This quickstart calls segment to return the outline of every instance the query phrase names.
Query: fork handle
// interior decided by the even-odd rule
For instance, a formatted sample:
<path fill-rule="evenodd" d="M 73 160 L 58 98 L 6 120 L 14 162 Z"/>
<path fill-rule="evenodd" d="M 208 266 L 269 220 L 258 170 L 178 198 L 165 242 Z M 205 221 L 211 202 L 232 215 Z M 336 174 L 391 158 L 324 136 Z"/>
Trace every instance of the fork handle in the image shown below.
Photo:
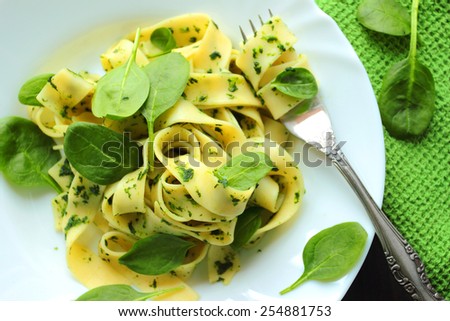
<path fill-rule="evenodd" d="M 383 248 L 385 256 L 391 271 L 394 277 L 397 281 L 411 296 L 415 300 L 438 301 L 444 299 L 432 286 L 426 274 L 424 265 L 418 255 L 413 248 L 394 226 L 372 198 L 341 150 L 333 148 L 327 155 L 352 187 L 364 205 L 374 226 Z"/>

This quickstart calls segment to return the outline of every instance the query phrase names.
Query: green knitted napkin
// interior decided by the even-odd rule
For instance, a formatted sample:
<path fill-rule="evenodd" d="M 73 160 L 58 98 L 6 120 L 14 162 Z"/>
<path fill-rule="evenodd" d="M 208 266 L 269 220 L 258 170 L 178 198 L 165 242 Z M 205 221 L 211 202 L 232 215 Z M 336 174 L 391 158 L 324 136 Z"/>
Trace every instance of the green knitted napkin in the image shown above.
<path fill-rule="evenodd" d="M 450 301 L 450 0 L 422 0 L 420 4 L 418 32 L 419 34 L 418 59 L 430 69 L 435 79 L 436 91 L 436 110 L 430 128 L 424 137 L 418 140 L 408 142 L 396 140 L 384 131 L 386 154 L 386 176 L 383 209 L 394 224 L 416 250 L 426 266 L 428 276 L 436 290 L 446 299 Z M 391 65 L 407 56 L 409 47 L 409 37 L 397 37 L 381 34 L 368 30 L 358 23 L 355 12 L 361 0 L 316 0 L 319 6 L 335 20 L 354 48 L 366 69 L 375 92 L 378 98 L 384 73 Z M 400 0 L 402 4 L 410 9 L 412 1 Z"/>

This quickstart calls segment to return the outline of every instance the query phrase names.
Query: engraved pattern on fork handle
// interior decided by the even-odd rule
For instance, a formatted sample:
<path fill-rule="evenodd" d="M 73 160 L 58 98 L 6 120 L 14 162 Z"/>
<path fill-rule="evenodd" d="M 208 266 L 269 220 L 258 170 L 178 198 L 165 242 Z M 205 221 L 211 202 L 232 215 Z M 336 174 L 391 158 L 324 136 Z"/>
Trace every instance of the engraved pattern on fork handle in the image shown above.
<path fill-rule="evenodd" d="M 411 296 L 415 300 L 439 301 L 444 299 L 432 286 L 425 272 L 425 267 L 418 255 L 412 247 L 394 226 L 383 212 L 374 201 L 349 163 L 342 151 L 334 146 L 330 148 L 326 148 L 326 154 L 352 187 L 364 205 L 374 226 L 383 248 L 389 266 L 394 277 L 397 281 Z"/>

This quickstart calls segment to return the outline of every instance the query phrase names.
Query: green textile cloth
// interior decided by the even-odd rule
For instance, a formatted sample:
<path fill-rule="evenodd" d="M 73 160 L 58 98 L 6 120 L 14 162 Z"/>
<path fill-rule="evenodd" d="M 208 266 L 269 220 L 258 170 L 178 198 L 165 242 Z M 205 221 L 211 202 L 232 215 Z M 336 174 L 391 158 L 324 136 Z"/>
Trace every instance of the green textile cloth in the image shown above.
<path fill-rule="evenodd" d="M 429 129 L 423 138 L 413 141 L 401 141 L 393 138 L 384 130 L 386 154 L 386 175 L 383 208 L 389 218 L 414 248 L 425 264 L 427 274 L 433 286 L 445 299 L 450 300 L 450 0 L 422 0 L 419 7 L 418 36 L 418 59 L 428 67 L 434 76 L 436 89 L 436 110 Z M 352 45 L 366 69 L 376 95 L 378 97 L 384 75 L 390 66 L 407 56 L 409 48 L 409 37 L 396 37 L 373 32 L 360 25 L 356 17 L 357 8 L 361 0 L 315 0 L 320 8 L 334 19 Z M 411 8 L 411 1 L 400 0 L 405 7 Z"/>

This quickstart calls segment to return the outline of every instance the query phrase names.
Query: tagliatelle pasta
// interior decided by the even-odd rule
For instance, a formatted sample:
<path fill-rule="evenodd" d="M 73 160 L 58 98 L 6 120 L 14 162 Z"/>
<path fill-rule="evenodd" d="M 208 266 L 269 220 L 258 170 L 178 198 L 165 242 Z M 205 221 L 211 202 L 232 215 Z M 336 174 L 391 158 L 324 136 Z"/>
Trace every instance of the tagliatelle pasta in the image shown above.
<path fill-rule="evenodd" d="M 184 56 L 190 64 L 190 76 L 183 94 L 174 106 L 156 119 L 154 141 L 148 140 L 146 119 L 139 113 L 122 120 L 97 118 L 92 114 L 92 100 L 99 76 L 62 69 L 53 76 L 37 97 L 43 107 L 29 107 L 29 116 L 45 134 L 61 143 L 69 125 L 75 122 L 89 122 L 102 125 L 120 133 L 127 133 L 142 146 L 143 161 L 140 167 L 124 176 L 115 183 L 104 185 L 95 184 L 76 171 L 65 156 L 48 172 L 64 191 L 52 201 L 56 229 L 65 234 L 68 267 L 76 278 L 89 288 L 107 284 L 129 284 L 144 290 L 184 286 L 181 290 L 164 295 L 160 299 L 190 300 L 198 298 L 198 294 L 188 285 L 188 279 L 200 262 L 207 261 L 210 282 L 222 281 L 228 284 L 240 268 L 239 253 L 233 246 L 238 219 L 249 207 L 261 208 L 262 224 L 254 233 L 246 245 L 251 246 L 267 232 L 285 223 L 298 213 L 304 192 L 302 176 L 292 157 L 285 149 L 284 145 L 290 135 L 277 119 L 302 101 L 277 91 L 270 84 L 280 72 L 293 67 L 308 67 L 305 56 L 297 54 L 293 46 L 296 39 L 279 17 L 273 17 L 252 37 L 238 48 L 233 48 L 231 41 L 207 14 L 189 14 L 169 19 L 142 30 L 136 55 L 136 65 L 143 66 L 165 53 L 150 41 L 153 32 L 162 27 L 170 29 L 177 46 L 171 50 Z M 168 273 L 160 275 L 143 275 L 132 271 L 118 261 L 139 240 L 157 233 L 165 233 L 188 239 L 195 244 L 187 253 L 184 263 Z M 244 151 L 264 153 L 274 166 L 268 174 L 252 187 L 242 190 L 221 183 L 214 171 Z M 132 53 L 134 34 L 130 34 L 107 49 L 100 59 L 106 73 L 126 63 Z M 149 147 L 153 150 L 159 166 L 149 167 Z"/>

